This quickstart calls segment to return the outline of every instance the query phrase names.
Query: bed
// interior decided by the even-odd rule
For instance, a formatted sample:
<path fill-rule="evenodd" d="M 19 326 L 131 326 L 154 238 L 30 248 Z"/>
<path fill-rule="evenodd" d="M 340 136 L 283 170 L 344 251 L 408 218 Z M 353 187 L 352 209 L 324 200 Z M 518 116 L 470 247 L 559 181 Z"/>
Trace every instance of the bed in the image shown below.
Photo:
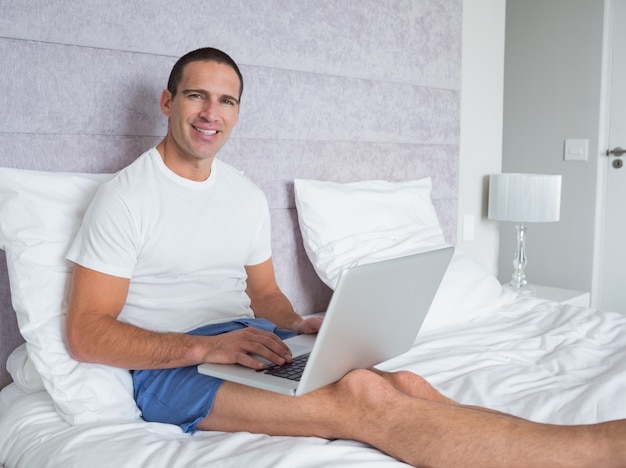
<path fill-rule="evenodd" d="M 68 356 L 62 332 L 70 267 L 64 259 L 66 248 L 97 186 L 161 139 L 168 125 L 159 112 L 158 98 L 175 58 L 197 46 L 223 47 L 240 65 L 246 82 L 240 122 L 219 157 L 247 174 L 266 193 L 272 216 L 273 254 L 278 283 L 303 315 L 324 311 L 337 276 L 344 266 L 456 243 L 459 191 L 459 161 L 462 34 L 464 3 L 460 0 L 433 0 L 409 2 L 213 1 L 211 9 L 198 9 L 196 2 L 74 2 L 61 10 L 55 2 L 26 0 L 2 4 L 0 136 L 0 463 L 4 468 L 83 467 L 177 468 L 190 466 L 261 467 L 398 467 L 402 464 L 372 448 L 354 441 L 207 432 L 188 435 L 173 426 L 144 422 L 130 397 L 129 371 L 73 362 Z M 379 366 L 386 369 L 410 369 L 424 376 L 443 393 L 462 402 L 486 406 L 535 420 L 569 424 L 626 417 L 626 317 L 516 295 L 506 290 L 474 258 L 457 250 L 413 348 L 407 353 Z M 481 150 L 467 163 L 480 168 L 491 137 L 479 135 Z M 308 181 L 307 190 L 294 191 L 295 179 Z M 488 108 L 478 119 L 492 121 Z"/>
<path fill-rule="evenodd" d="M 6 254 L 10 294 L 19 332 L 25 341 L 12 351 L 6 365 L 13 381 L 0 391 L 0 462 L 7 468 L 27 467 L 120 466 L 144 467 L 229 466 L 281 467 L 382 466 L 399 467 L 403 464 L 370 447 L 355 441 L 297 437 L 271 437 L 260 434 L 207 432 L 190 435 L 171 425 L 143 422 L 131 398 L 129 371 L 71 361 L 64 346 L 63 325 L 70 265 L 63 255 L 95 190 L 111 175 L 0 168 L 0 245 Z M 457 249 L 412 350 L 378 366 L 386 370 L 409 369 L 427 378 L 439 391 L 463 403 L 490 407 L 537 421 L 572 425 L 626 417 L 626 316 L 546 301 L 508 291 L 469 255 Z M 293 303 L 305 314 L 322 311 L 343 267 L 448 244 L 440 219 L 449 219 L 433 201 L 431 176 L 406 181 L 365 180 L 346 182 L 305 179 L 280 184 L 290 202 L 290 209 L 272 211 L 277 270 Z M 2 340 L 21 341 L 14 327 L 6 327 Z"/>

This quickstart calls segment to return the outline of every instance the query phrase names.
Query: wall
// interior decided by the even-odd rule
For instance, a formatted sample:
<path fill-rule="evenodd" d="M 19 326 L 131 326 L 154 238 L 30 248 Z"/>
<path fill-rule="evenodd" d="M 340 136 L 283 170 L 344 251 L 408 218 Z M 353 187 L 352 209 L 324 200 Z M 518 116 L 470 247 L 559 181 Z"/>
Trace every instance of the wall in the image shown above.
<path fill-rule="evenodd" d="M 594 0 L 507 0 L 504 101 L 503 172 L 530 172 L 562 174 L 561 220 L 557 223 L 535 224 L 529 226 L 527 246 L 528 265 L 526 272 L 530 282 L 587 291 L 591 290 L 593 258 L 596 175 L 599 155 L 598 146 L 601 77 L 603 1 Z M 499 270 L 501 281 L 509 281 L 512 270 L 512 254 L 515 249 L 515 234 L 512 225 L 503 225 L 501 230 Z M 567 162 L 563 160 L 564 139 L 588 139 L 590 152 L 588 162 Z"/>
<path fill-rule="evenodd" d="M 487 174 L 501 172 L 502 156 L 502 117 L 503 97 L 505 0 L 463 0 L 463 47 L 461 114 L 460 173 L 458 247 L 469 253 L 487 269 L 495 274 L 498 266 L 499 225 L 487 219 Z"/>

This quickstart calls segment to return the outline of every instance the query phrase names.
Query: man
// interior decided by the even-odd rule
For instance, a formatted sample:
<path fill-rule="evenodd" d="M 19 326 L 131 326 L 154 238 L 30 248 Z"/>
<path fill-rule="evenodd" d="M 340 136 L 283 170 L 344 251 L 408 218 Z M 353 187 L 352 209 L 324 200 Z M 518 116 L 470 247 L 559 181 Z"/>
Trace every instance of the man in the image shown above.
<path fill-rule="evenodd" d="M 208 48 L 190 52 L 176 63 L 160 100 L 161 111 L 169 118 L 168 132 L 163 141 L 121 172 L 100 190 L 67 257 L 75 263 L 67 323 L 68 345 L 74 359 L 133 369 L 136 399 L 145 419 L 177 424 L 189 432 L 197 430 L 244 431 L 269 434 L 353 439 L 368 443 L 401 460 L 416 465 L 545 466 L 626 465 L 626 423 L 621 421 L 589 426 L 564 427 L 538 424 L 480 408 L 465 407 L 443 396 L 420 377 L 409 372 L 385 373 L 373 370 L 355 370 L 336 383 L 300 397 L 284 396 L 197 374 L 195 366 L 204 362 L 235 363 L 259 369 L 263 365 L 251 355 L 258 355 L 280 365 L 292 359 L 281 338 L 293 333 L 314 333 L 320 328 L 321 319 L 301 319 L 276 284 L 271 258 L 268 209 L 262 193 L 234 169 L 215 158 L 238 120 L 243 81 L 237 65 L 224 52 Z"/>

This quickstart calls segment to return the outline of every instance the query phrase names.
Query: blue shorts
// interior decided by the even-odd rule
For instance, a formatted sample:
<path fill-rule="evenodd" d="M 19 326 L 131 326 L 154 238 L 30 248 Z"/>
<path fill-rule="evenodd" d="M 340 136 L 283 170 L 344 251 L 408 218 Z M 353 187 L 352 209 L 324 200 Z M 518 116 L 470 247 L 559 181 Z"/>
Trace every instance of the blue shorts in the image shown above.
<path fill-rule="evenodd" d="M 154 370 L 136 370 L 132 373 L 133 379 L 135 401 L 142 412 L 143 419 L 147 421 L 167 423 L 178 425 L 187 433 L 195 432 L 197 424 L 208 415 L 213 406 L 216 394 L 223 380 L 213 377 L 198 373 L 197 366 L 190 366 L 181 368 Z M 193 335 L 212 336 L 248 327 L 252 327 L 274 333 L 283 340 L 295 335 L 292 331 L 277 329 L 274 324 L 264 319 L 240 319 L 231 322 L 208 325 L 194 330 L 188 333 Z"/>

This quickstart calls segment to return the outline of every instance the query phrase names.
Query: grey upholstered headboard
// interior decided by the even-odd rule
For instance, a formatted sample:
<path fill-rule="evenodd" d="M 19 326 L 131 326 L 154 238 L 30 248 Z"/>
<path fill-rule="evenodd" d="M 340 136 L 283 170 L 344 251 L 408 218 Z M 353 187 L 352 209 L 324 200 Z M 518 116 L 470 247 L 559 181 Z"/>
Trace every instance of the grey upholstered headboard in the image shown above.
<path fill-rule="evenodd" d="M 372 179 L 403 180 L 433 176 L 433 198 L 448 241 L 456 242 L 461 46 L 461 0 L 418 0 L 414 2 L 363 0 L 355 3 L 337 0 L 288 2 L 273 0 L 258 2 L 215 0 L 206 12 L 198 11 L 196 2 L 158 0 L 139 6 L 136 2 L 110 1 L 105 3 L 74 0 L 58 6 L 53 2 L 26 0 L 2 5 L 0 17 L 0 166 L 56 171 L 115 172 L 157 142 L 165 132 L 166 122 L 159 112 L 158 98 L 174 60 L 188 50 L 208 45 L 224 49 L 241 65 L 245 84 L 239 125 L 219 157 L 239 168 L 266 191 L 272 212 L 275 263 L 279 283 L 301 313 L 324 309 L 331 292 L 318 280 L 303 250 L 293 201 L 293 179 L 297 177 L 341 181 Z M 4 366 L 8 354 L 21 342 L 11 304 L 4 254 L 0 252 L 0 388 L 10 381 Z"/>

